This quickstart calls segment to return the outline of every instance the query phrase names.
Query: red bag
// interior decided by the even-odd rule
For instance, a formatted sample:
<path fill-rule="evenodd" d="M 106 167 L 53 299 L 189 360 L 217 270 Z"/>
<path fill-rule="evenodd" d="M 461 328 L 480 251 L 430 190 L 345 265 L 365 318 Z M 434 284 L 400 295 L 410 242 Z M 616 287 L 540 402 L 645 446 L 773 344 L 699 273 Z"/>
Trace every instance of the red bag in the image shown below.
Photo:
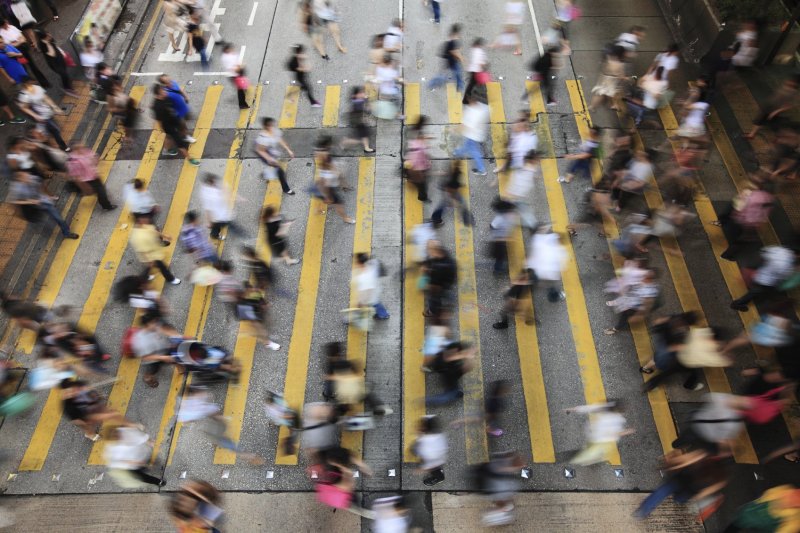
<path fill-rule="evenodd" d="M 331 484 L 319 483 L 315 487 L 316 497 L 318 501 L 335 509 L 348 509 L 351 505 L 353 498 L 353 494 Z"/>
<path fill-rule="evenodd" d="M 27 58 L 21 56 L 21 57 L 16 58 L 19 64 L 25 65 L 29 63 L 28 62 Z"/>
<path fill-rule="evenodd" d="M 139 328 L 134 327 L 130 327 L 126 329 L 123 335 L 121 343 L 121 348 L 120 352 L 122 357 L 135 357 L 132 347 L 132 343 L 133 335 L 137 332 Z"/>
<path fill-rule="evenodd" d="M 65 61 L 66 66 L 71 68 L 77 66 L 76 62 L 75 61 L 72 57 L 72 56 L 62 49 L 59 48 L 59 50 L 62 54 Z"/>
<path fill-rule="evenodd" d="M 751 408 L 744 412 L 745 421 L 755 424 L 766 424 L 781 414 L 783 406 L 783 402 L 779 397 L 780 393 L 786 388 L 782 386 L 771 389 L 763 394 L 751 397 Z"/>
<path fill-rule="evenodd" d="M 491 81 L 491 76 L 489 72 L 485 71 L 476 72 L 474 76 L 477 84 L 481 85 L 485 85 Z"/>

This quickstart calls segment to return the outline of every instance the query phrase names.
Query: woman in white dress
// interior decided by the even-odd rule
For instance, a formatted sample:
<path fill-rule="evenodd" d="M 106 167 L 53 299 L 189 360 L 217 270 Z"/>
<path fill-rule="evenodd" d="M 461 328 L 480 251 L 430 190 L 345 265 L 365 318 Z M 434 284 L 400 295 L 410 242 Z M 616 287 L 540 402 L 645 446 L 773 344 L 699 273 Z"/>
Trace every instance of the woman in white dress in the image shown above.
<path fill-rule="evenodd" d="M 602 68 L 600 77 L 597 84 L 592 89 L 592 99 L 589 107 L 589 111 L 593 111 L 599 104 L 607 102 L 611 104 L 610 109 L 615 111 L 619 109 L 619 101 L 622 82 L 627 79 L 625 71 L 624 56 L 626 51 L 620 46 L 614 46 L 610 54 L 607 56 Z"/>

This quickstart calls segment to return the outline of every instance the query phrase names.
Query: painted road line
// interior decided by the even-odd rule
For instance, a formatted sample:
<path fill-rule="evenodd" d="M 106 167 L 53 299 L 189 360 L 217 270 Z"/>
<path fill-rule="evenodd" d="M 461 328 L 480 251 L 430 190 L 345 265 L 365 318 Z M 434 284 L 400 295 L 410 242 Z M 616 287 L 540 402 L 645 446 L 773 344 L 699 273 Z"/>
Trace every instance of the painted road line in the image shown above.
<path fill-rule="evenodd" d="M 69 267 L 83 239 L 96 204 L 97 200 L 95 195 L 81 197 L 76 212 L 69 225 L 72 231 L 79 234 L 80 238 L 72 240 L 63 239 L 51 264 L 47 275 L 37 296 L 37 302 L 46 307 L 50 307 L 54 302 L 66 277 Z M 121 146 L 121 136 L 119 132 L 114 132 L 109 140 L 107 151 L 98 166 L 98 176 L 104 183 L 108 176 Z M 36 341 L 35 334 L 29 330 L 25 330 L 19 339 L 17 348 L 27 353 L 31 353 Z M 141 86 L 135 86 L 131 91 L 131 98 L 141 98 L 147 88 Z"/>
<path fill-rule="evenodd" d="M 404 244 L 403 249 L 404 259 L 403 298 L 403 376 L 402 380 L 403 394 L 403 454 L 404 462 L 418 462 L 417 458 L 411 451 L 411 444 L 415 441 L 418 421 L 425 415 L 425 375 L 420 369 L 423 362 L 422 349 L 424 342 L 425 325 L 423 315 L 423 295 L 418 288 L 419 272 L 412 257 L 409 253 L 409 239 L 414 228 L 423 222 L 423 205 L 417 199 L 416 188 L 406 180 L 404 187 L 403 199 L 404 221 Z M 417 120 L 420 114 L 420 89 L 418 83 L 409 83 L 404 86 L 406 124 L 410 124 Z"/>
<path fill-rule="evenodd" d="M 178 244 L 178 239 L 185 214 L 188 209 L 198 169 L 185 160 L 175 186 L 175 190 L 162 232 L 173 239 L 173 244 L 166 249 L 165 264 L 169 264 Z M 140 358 L 123 358 L 120 363 L 117 373 L 117 378 L 108 397 L 108 406 L 125 415 L 139 372 Z M 218 85 L 208 88 L 198 117 L 193 135 L 197 140 L 189 149 L 189 158 L 201 158 L 220 99 L 223 87 Z M 103 464 L 103 440 L 93 445 L 88 464 L 93 465 Z M 153 290 L 161 294 L 164 284 L 164 278 L 158 275 L 153 283 Z"/>
<path fill-rule="evenodd" d="M 296 122 L 300 90 L 299 86 L 293 85 L 289 85 L 286 89 L 278 125 L 280 129 L 293 127 Z"/>
<path fill-rule="evenodd" d="M 254 22 L 255 18 L 255 16 L 259 3 L 254 1 L 253 6 L 247 24 L 248 26 L 252 26 Z"/>
<path fill-rule="evenodd" d="M 322 123 L 322 127 L 336 127 L 338 124 L 341 89 L 341 85 L 328 85 L 326 87 Z"/>
<path fill-rule="evenodd" d="M 374 200 L 375 166 L 375 158 L 359 157 L 356 220 L 353 247 L 353 258 L 359 253 L 371 254 Z M 351 324 L 348 326 L 347 347 L 347 357 L 359 367 L 366 374 L 367 356 L 367 332 L 360 329 Z M 357 457 L 361 458 L 363 454 L 363 431 L 343 432 L 341 440 L 342 446 L 348 449 Z M 355 307 L 356 301 L 356 295 L 351 286 L 350 297 L 350 308 Z M 363 412 L 363 404 L 354 407 L 354 412 Z"/>
<path fill-rule="evenodd" d="M 707 326 L 707 320 L 679 245 L 675 236 L 662 236 L 660 240 L 664 257 L 677 295 L 683 311 L 693 311 L 698 314 L 699 326 Z M 731 388 L 724 370 L 720 368 L 705 368 L 704 373 L 711 392 L 731 393 Z M 756 458 L 749 437 L 745 434 L 737 445 L 736 459 L 740 462 L 751 462 Z M 645 198 L 649 208 L 654 209 L 660 209 L 664 206 L 661 194 L 657 187 L 658 183 L 654 181 L 654 187 L 649 187 L 645 192 Z M 640 150 L 645 148 L 637 131 L 634 135 L 635 149 Z"/>
<path fill-rule="evenodd" d="M 533 461 L 539 463 L 554 463 L 555 458 L 547 400 L 540 355 L 537 330 L 535 324 L 527 324 L 524 317 L 515 316 L 515 329 L 520 367 L 520 371 L 527 414 L 528 430 Z M 501 124 L 506 123 L 500 84 L 492 81 L 488 86 L 493 151 L 498 167 L 505 163 L 503 150 L 505 143 L 506 133 Z M 522 229 L 518 226 L 513 230 L 508 245 L 509 278 L 514 279 L 525 267 L 525 250 Z M 506 172 L 500 174 L 499 189 L 501 196 L 507 196 L 507 189 L 510 173 Z M 532 317 L 534 312 L 533 303 L 527 295 L 525 305 L 526 309 L 524 315 Z M 552 142 L 548 137 L 547 141 Z"/>
<path fill-rule="evenodd" d="M 479 322 L 477 283 L 475 273 L 474 240 L 472 226 L 464 223 L 458 210 L 454 210 L 455 256 L 458 268 L 458 315 L 460 340 L 472 345 L 476 351 L 474 368 L 462 378 L 464 413 L 467 417 L 479 415 L 485 411 L 484 391 Z M 488 448 L 485 423 L 482 418 L 480 422 L 465 424 L 466 454 L 467 464 L 472 465 L 488 461 Z M 470 203 L 470 191 L 468 177 L 464 182 L 462 193 L 468 208 Z M 467 160 L 461 162 L 463 176 L 469 177 Z"/>

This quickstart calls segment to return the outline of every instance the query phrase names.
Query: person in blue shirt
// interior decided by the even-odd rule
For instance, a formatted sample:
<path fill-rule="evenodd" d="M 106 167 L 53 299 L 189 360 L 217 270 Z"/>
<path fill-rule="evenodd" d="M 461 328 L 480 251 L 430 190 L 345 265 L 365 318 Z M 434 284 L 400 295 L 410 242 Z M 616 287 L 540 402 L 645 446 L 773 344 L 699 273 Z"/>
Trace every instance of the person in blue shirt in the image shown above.
<path fill-rule="evenodd" d="M 162 74 L 159 78 L 159 82 L 164 88 L 168 98 L 173 107 L 178 118 L 182 123 L 182 130 L 185 136 L 185 140 L 191 144 L 195 142 L 194 138 L 188 135 L 185 122 L 189 114 L 190 110 L 188 103 L 188 97 L 176 81 L 172 80 L 168 75 Z"/>
<path fill-rule="evenodd" d="M 28 77 L 27 71 L 17 58 L 22 57 L 22 53 L 14 47 L 8 44 L 0 37 L 0 67 L 8 82 L 13 85 L 19 84 L 24 78 Z"/>

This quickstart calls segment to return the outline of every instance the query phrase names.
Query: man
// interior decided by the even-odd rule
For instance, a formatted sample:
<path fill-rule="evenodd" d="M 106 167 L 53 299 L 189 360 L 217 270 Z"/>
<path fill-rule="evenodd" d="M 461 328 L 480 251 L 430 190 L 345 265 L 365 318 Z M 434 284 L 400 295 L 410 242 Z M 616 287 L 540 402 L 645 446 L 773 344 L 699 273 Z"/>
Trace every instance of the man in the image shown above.
<path fill-rule="evenodd" d="M 367 253 L 357 253 L 355 259 L 352 277 L 352 285 L 356 295 L 356 305 L 359 307 L 372 307 L 375 311 L 374 319 L 385 320 L 390 317 L 389 313 L 380 301 L 381 287 L 380 279 L 381 273 L 381 265 L 379 260 L 371 259 Z"/>
<path fill-rule="evenodd" d="M 431 407 L 446 405 L 463 397 L 464 393 L 460 384 L 461 378 L 474 368 L 474 360 L 476 353 L 476 349 L 460 342 L 451 342 L 443 351 L 436 355 L 433 361 L 426 371 L 442 374 L 444 383 L 444 392 L 427 396 L 425 400 L 426 406 Z"/>
<path fill-rule="evenodd" d="M 462 72 L 463 68 L 463 57 L 461 53 L 461 45 L 460 36 L 461 26 L 458 24 L 453 24 L 450 29 L 450 33 L 447 40 L 444 44 L 440 56 L 445 61 L 445 71 L 439 74 L 430 80 L 428 84 L 428 89 L 433 90 L 445 84 L 448 78 L 445 72 L 449 71 L 450 75 L 455 79 L 457 89 L 460 93 L 464 87 Z"/>
<path fill-rule="evenodd" d="M 27 40 L 19 29 L 9 23 L 4 19 L 0 19 L 0 36 L 4 41 L 18 50 L 27 62 L 28 67 L 32 73 L 44 88 L 49 88 L 50 84 L 44 74 L 39 70 L 34 61 L 31 52 L 31 47 Z"/>
<path fill-rule="evenodd" d="M 498 166 L 493 172 L 500 173 L 512 169 L 518 169 L 522 167 L 526 156 L 531 150 L 535 151 L 538 147 L 538 136 L 532 129 L 530 125 L 530 112 L 523 110 L 513 124 L 507 141 L 506 150 L 507 157 L 503 166 Z"/>
<path fill-rule="evenodd" d="M 385 51 L 391 53 L 401 51 L 403 43 L 403 36 L 404 24 L 402 20 L 398 18 L 394 18 L 384 37 L 383 46 Z"/>
<path fill-rule="evenodd" d="M 282 148 L 288 155 L 290 159 L 294 158 L 294 153 L 283 138 L 282 131 L 275 126 L 275 120 L 269 116 L 262 119 L 262 128 L 255 141 L 255 151 L 258 156 L 266 165 L 262 174 L 264 180 L 272 180 L 277 175 L 283 192 L 289 195 L 293 195 L 296 193 L 291 188 L 288 183 L 285 172 L 278 159 L 280 157 Z"/>
<path fill-rule="evenodd" d="M 180 154 L 181 157 L 187 158 L 190 165 L 199 166 L 200 161 L 194 158 L 190 158 L 188 150 L 189 144 L 182 130 L 182 122 L 179 118 L 174 107 L 167 94 L 165 87 L 160 82 L 153 85 L 153 91 L 155 98 L 152 108 L 156 120 L 160 122 L 163 130 L 174 147 L 165 151 L 166 155 L 174 156 Z"/>
<path fill-rule="evenodd" d="M 587 405 L 566 409 L 566 413 L 581 413 L 589 415 L 589 421 L 586 427 L 587 443 L 583 449 L 568 462 L 581 466 L 587 466 L 607 461 L 610 454 L 621 437 L 634 433 L 634 429 L 626 429 L 627 422 L 621 411 L 621 404 L 617 402 Z"/>
<path fill-rule="evenodd" d="M 84 145 L 78 144 L 72 151 L 69 156 L 67 162 L 68 173 L 71 179 L 89 188 L 86 192 L 93 191 L 97 196 L 98 203 L 105 210 L 112 210 L 118 207 L 110 202 L 104 182 L 99 179 L 97 168 L 98 160 L 96 155 L 91 149 Z"/>
<path fill-rule="evenodd" d="M 53 203 L 52 198 L 42 193 L 40 189 L 40 180 L 30 172 L 20 171 L 15 173 L 14 178 L 10 185 L 7 202 L 20 206 L 24 216 L 30 220 L 35 220 L 39 212 L 47 214 L 60 227 L 63 237 L 69 239 L 78 239 L 79 235 L 71 231 L 69 226 L 63 219 Z"/>
<path fill-rule="evenodd" d="M 22 87 L 18 97 L 18 102 L 20 109 L 31 117 L 39 124 L 43 125 L 56 142 L 61 150 L 68 152 L 71 150 L 60 134 L 60 129 L 53 118 L 55 114 L 65 114 L 46 93 L 44 89 L 30 78 L 27 77 L 22 80 Z"/>
<path fill-rule="evenodd" d="M 13 86 L 22 82 L 22 80 L 29 76 L 23 65 L 19 62 L 19 58 L 23 57 L 20 51 L 11 45 L 6 43 L 4 39 L 0 36 L 0 70 L 8 83 Z"/>
<path fill-rule="evenodd" d="M 146 188 L 145 184 L 141 179 L 137 178 L 125 186 L 125 200 L 131 215 L 135 218 L 148 218 L 152 223 L 159 208 L 152 195 Z"/>
<path fill-rule="evenodd" d="M 572 161 L 565 176 L 559 176 L 558 181 L 562 183 L 570 183 L 577 173 L 581 173 L 591 180 L 591 164 L 592 160 L 599 160 L 600 140 L 600 132 L 599 128 L 592 126 L 589 131 L 589 138 L 583 141 L 577 153 L 569 154 L 564 158 Z"/>
<path fill-rule="evenodd" d="M 190 144 L 196 143 L 196 139 L 187 134 L 186 120 L 190 112 L 188 96 L 176 81 L 172 80 L 168 75 L 162 74 L 158 80 L 164 87 L 168 97 L 174 108 L 177 116 L 182 123 L 182 130 L 185 135 L 184 138 Z"/>
<path fill-rule="evenodd" d="M 490 113 L 488 105 L 479 101 L 474 94 L 469 93 L 465 95 L 467 105 L 463 110 L 461 132 L 463 139 L 461 146 L 454 151 L 453 156 L 459 159 L 470 157 L 474 164 L 473 172 L 480 176 L 486 176 L 487 174 L 483 160 L 482 146 L 487 137 L 489 125 Z"/>
<path fill-rule="evenodd" d="M 730 308 L 742 312 L 747 311 L 750 302 L 762 300 L 779 292 L 779 286 L 795 272 L 796 256 L 791 249 L 781 246 L 774 245 L 765 247 L 760 251 L 763 262 L 754 275 L 748 291 L 742 296 L 731 303 Z"/>
<path fill-rule="evenodd" d="M 205 228 L 200 225 L 198 214 L 194 211 L 188 211 L 185 215 L 184 220 L 184 224 L 181 229 L 180 234 L 181 243 L 188 252 L 192 253 L 196 262 L 213 264 L 218 261 L 218 257 L 213 247 L 209 241 Z"/>
<path fill-rule="evenodd" d="M 167 282 L 173 285 L 177 285 L 181 283 L 180 279 L 175 277 L 164 262 L 167 256 L 165 249 L 165 244 L 164 237 L 147 218 L 135 218 L 135 223 L 130 235 L 130 245 L 136 253 L 138 260 L 146 265 L 146 270 L 144 274 L 150 281 L 156 276 L 149 274 L 153 267 L 156 267 L 162 274 Z"/>
<path fill-rule="evenodd" d="M 531 205 L 530 196 L 536 180 L 541 178 L 541 168 L 539 162 L 539 157 L 535 150 L 531 149 L 525 154 L 522 166 L 513 170 L 510 180 L 506 189 L 506 196 L 508 200 L 514 204 L 516 208 L 523 226 L 532 231 L 536 228 L 537 221 Z"/>
<path fill-rule="evenodd" d="M 208 172 L 205 176 L 200 188 L 200 194 L 201 204 L 207 219 L 211 223 L 210 236 L 213 239 L 224 240 L 225 236 L 220 234 L 221 230 L 228 227 L 230 231 L 237 232 L 238 228 L 233 221 L 233 216 L 231 209 L 230 193 L 218 177 Z"/>
<path fill-rule="evenodd" d="M 634 25 L 626 32 L 621 33 L 617 38 L 614 44 L 625 49 L 625 53 L 626 59 L 631 60 L 635 57 L 642 40 L 645 35 L 645 27 Z"/>

